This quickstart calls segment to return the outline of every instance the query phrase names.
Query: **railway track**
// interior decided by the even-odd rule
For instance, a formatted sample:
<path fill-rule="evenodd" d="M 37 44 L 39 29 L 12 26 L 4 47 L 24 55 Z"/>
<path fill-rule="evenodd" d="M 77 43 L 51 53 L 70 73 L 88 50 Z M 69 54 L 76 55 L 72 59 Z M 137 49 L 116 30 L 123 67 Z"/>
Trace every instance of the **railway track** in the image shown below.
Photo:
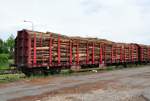
<path fill-rule="evenodd" d="M 16 69 L 2 69 L 4 70 L 0 70 L 0 75 L 7 74 L 15 74 L 20 72 Z"/>

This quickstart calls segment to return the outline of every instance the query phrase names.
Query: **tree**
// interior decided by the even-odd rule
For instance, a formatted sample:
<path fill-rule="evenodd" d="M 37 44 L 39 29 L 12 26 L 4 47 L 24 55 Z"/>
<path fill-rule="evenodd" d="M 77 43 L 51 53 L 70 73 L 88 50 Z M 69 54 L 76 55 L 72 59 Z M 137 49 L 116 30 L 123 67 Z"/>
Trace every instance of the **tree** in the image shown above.
<path fill-rule="evenodd" d="M 3 41 L 4 40 L 0 39 L 0 53 L 3 53 Z"/>
<path fill-rule="evenodd" d="M 8 53 L 8 49 L 6 45 L 5 40 L 4 42 L 1 38 L 0 40 L 0 69 L 4 68 L 5 66 L 4 65 L 8 63 L 8 58 L 9 54 Z"/>
<path fill-rule="evenodd" d="M 0 54 L 0 64 L 3 64 L 8 63 L 8 54 Z"/>
<path fill-rule="evenodd" d="M 3 53 L 9 53 L 8 50 L 6 42 L 1 39 L 0 40 L 0 54 Z"/>
<path fill-rule="evenodd" d="M 10 55 L 10 58 L 13 58 L 14 51 L 15 39 L 13 35 L 11 35 L 6 41 L 6 46 L 8 51 Z"/>

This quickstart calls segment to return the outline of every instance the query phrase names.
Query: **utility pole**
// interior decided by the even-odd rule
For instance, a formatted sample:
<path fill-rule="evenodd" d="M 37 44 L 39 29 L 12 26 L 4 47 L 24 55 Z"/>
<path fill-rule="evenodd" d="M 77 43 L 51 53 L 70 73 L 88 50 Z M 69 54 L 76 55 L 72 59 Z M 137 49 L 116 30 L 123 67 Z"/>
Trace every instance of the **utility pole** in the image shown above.
<path fill-rule="evenodd" d="M 24 22 L 26 22 L 31 23 L 32 27 L 32 31 L 34 31 L 34 23 L 31 21 L 24 20 Z"/>

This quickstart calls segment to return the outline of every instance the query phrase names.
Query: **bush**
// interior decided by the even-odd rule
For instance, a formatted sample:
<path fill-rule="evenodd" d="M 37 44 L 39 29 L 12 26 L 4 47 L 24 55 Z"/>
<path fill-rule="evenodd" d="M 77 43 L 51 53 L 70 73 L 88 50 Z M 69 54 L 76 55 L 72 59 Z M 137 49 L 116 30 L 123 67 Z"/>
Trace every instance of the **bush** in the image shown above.
<path fill-rule="evenodd" d="M 9 55 L 7 54 L 0 54 L 0 64 L 4 64 L 8 63 L 8 59 Z"/>

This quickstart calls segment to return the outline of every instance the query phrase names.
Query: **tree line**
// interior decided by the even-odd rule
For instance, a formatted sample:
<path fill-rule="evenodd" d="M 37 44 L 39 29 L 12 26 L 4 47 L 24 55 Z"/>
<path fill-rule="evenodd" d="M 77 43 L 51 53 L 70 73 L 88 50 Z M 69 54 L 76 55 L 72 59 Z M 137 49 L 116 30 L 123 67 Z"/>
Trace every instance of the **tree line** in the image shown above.
<path fill-rule="evenodd" d="M 11 35 L 5 40 L 4 40 L 0 38 L 0 64 L 8 63 L 9 58 L 10 59 L 13 59 L 14 55 L 14 49 L 15 41 L 15 37 L 12 35 Z"/>

